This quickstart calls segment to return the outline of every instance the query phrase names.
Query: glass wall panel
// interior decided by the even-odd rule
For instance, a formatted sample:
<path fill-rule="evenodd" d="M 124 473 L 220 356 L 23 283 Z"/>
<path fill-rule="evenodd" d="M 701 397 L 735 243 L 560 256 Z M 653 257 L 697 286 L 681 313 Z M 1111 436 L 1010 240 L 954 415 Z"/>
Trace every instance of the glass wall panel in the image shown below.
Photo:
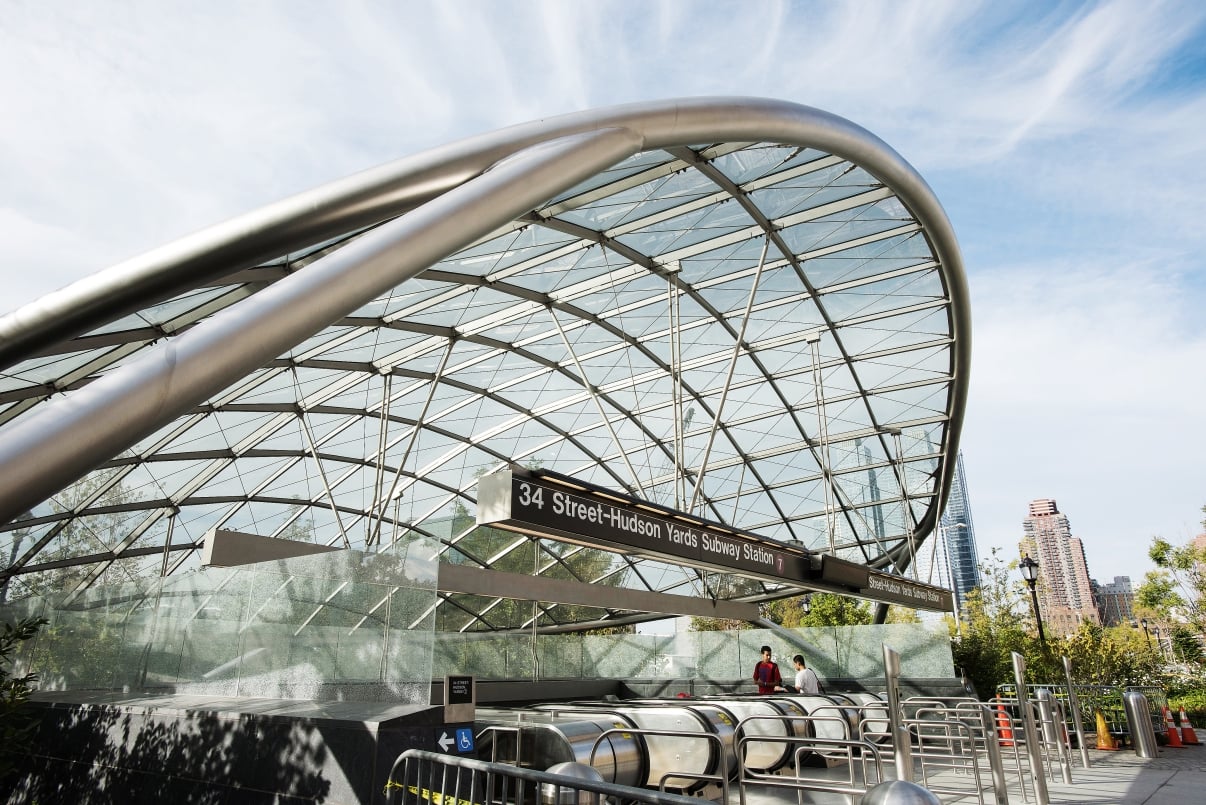
<path fill-rule="evenodd" d="M 539 667 L 531 661 L 531 635 L 436 634 L 435 678 L 448 674 L 473 674 L 479 679 L 658 679 L 732 681 L 750 678 L 762 645 L 771 645 L 785 680 L 793 674 L 791 656 L 800 652 L 823 679 L 883 677 L 883 644 L 887 644 L 902 654 L 902 676 L 916 678 L 952 678 L 955 672 L 946 627 L 920 624 L 892 624 L 865 626 L 809 628 L 786 630 L 748 630 L 677 633 L 672 635 L 627 634 L 611 635 L 542 635 L 538 637 Z"/>
<path fill-rule="evenodd" d="M 0 607 L 0 620 L 41 613 L 50 622 L 22 649 L 22 668 L 39 674 L 38 687 L 49 690 L 117 690 L 154 693 L 170 692 L 227 696 L 429 703 L 436 589 L 435 542 L 419 538 L 380 554 L 346 550 L 234 568 L 211 568 L 172 577 L 97 587 L 77 596 L 23 600 L 19 606 Z"/>

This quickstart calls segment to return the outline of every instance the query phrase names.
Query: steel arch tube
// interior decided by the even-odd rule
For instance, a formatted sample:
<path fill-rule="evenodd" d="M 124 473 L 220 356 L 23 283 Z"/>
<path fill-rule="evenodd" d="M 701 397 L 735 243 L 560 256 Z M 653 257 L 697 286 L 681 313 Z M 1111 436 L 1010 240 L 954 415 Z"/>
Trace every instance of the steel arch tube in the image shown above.
<path fill-rule="evenodd" d="M 502 129 L 416 154 L 307 191 L 211 227 L 83 279 L 0 318 L 0 369 L 35 351 L 125 315 L 139 306 L 333 236 L 392 218 L 461 184 L 507 156 L 543 141 L 606 128 L 626 128 L 641 134 L 646 148 L 664 148 L 716 141 L 773 141 L 823 149 L 859 164 L 892 188 L 922 222 L 943 265 L 950 269 L 951 297 L 961 319 L 965 318 L 967 294 L 955 237 L 944 211 L 924 179 L 884 141 L 848 120 L 811 107 L 770 99 L 734 97 L 705 97 L 639 103 L 576 113 Z M 957 336 L 966 328 L 956 321 Z"/>
<path fill-rule="evenodd" d="M 642 150 L 641 138 L 629 129 L 611 128 L 560 138 L 528 148 L 469 181 L 206 320 L 191 329 L 150 349 L 147 354 L 69 395 L 50 400 L 19 425 L 0 432 L 0 522 L 8 522 L 172 420 L 372 299 L 560 192 Z"/>

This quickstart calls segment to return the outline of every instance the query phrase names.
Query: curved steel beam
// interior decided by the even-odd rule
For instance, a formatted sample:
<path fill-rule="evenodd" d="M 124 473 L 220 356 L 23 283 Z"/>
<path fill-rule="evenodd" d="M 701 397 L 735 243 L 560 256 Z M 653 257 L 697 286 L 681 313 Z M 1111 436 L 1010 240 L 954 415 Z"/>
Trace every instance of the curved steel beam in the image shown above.
<path fill-rule="evenodd" d="M 771 99 L 708 97 L 639 103 L 583 112 L 520 125 L 477 136 L 407 157 L 316 188 L 215 226 L 81 280 L 0 318 L 0 369 L 24 358 L 29 352 L 82 333 L 136 310 L 139 306 L 349 231 L 393 218 L 461 184 L 507 156 L 544 140 L 611 127 L 640 131 L 646 148 L 664 148 L 725 140 L 741 142 L 773 141 L 821 149 L 853 161 L 894 189 L 937 239 L 932 242 L 948 267 L 961 270 L 955 238 L 943 210 L 921 176 L 881 139 L 847 120 L 818 109 Z"/>
<path fill-rule="evenodd" d="M 114 456 L 301 341 L 471 242 L 539 205 L 552 196 L 640 151 L 641 138 L 631 130 L 608 128 L 536 145 L 406 215 L 370 232 L 363 237 L 150 350 L 146 354 L 71 395 L 48 401 L 18 426 L 0 432 L 0 521 L 9 521 L 86 473 L 91 467 Z"/>

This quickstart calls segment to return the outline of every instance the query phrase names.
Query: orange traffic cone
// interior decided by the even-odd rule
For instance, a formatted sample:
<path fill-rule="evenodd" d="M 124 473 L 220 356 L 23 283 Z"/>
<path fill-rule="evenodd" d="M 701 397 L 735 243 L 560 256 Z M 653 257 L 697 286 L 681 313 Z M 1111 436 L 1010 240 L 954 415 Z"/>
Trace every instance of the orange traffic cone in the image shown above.
<path fill-rule="evenodd" d="M 1172 748 L 1185 748 L 1181 739 L 1179 731 L 1172 717 L 1170 709 L 1165 705 L 1163 708 L 1164 719 L 1166 724 L 1166 731 L 1168 739 L 1168 746 Z"/>
<path fill-rule="evenodd" d="M 996 720 L 999 743 L 1002 746 L 1010 747 L 1014 746 L 1013 736 L 1011 720 L 1003 704 L 998 703 Z"/>
<path fill-rule="evenodd" d="M 1119 748 L 1109 731 L 1104 714 L 1099 708 L 1096 712 L 1096 719 L 1097 741 L 1096 750 L 1117 751 Z"/>
<path fill-rule="evenodd" d="M 1182 742 L 1187 745 L 1201 745 L 1201 742 L 1197 739 L 1196 735 L 1183 706 L 1180 709 L 1179 717 Z"/>

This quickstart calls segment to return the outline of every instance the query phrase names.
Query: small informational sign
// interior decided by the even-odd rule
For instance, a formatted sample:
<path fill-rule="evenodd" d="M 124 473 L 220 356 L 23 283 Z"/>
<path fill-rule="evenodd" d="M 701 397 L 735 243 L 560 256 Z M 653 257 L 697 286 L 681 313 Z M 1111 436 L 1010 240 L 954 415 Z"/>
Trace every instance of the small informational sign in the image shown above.
<path fill-rule="evenodd" d="M 441 752 L 452 754 L 472 754 L 475 750 L 475 740 L 472 725 L 447 724 L 436 728 L 434 736 L 435 744 Z"/>
<path fill-rule="evenodd" d="M 475 718 L 476 692 L 475 678 L 470 675 L 449 675 L 444 677 L 444 698 L 445 722 L 472 722 Z"/>

